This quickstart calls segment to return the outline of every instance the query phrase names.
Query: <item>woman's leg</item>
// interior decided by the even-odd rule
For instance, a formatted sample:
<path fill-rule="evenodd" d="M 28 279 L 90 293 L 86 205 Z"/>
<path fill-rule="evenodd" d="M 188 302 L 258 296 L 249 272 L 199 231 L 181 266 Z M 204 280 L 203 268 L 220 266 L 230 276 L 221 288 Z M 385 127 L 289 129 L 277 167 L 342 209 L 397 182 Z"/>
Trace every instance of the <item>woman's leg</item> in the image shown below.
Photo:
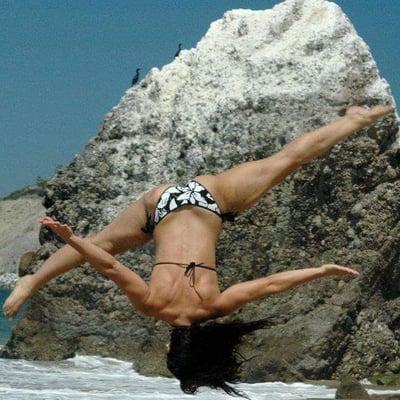
<path fill-rule="evenodd" d="M 145 205 L 149 196 L 144 195 L 119 214 L 115 220 L 98 233 L 89 237 L 88 240 L 110 253 L 115 254 L 122 253 L 130 249 L 144 244 L 150 239 L 150 235 L 145 234 L 141 229 L 145 224 L 146 220 Z M 32 294 L 43 286 L 52 279 L 68 271 L 81 264 L 85 261 L 82 255 L 69 245 L 65 245 L 50 256 L 44 263 L 38 271 L 33 274 L 25 276 L 19 279 L 15 288 L 6 301 L 3 307 L 4 312 L 8 317 L 13 316 Z M 149 195 L 153 192 L 150 190 Z"/>
<path fill-rule="evenodd" d="M 90 242 L 95 244 L 113 255 L 122 253 L 132 248 L 142 245 L 148 241 L 150 237 L 140 230 L 145 225 L 145 218 L 144 209 L 140 203 L 142 201 L 136 201 L 118 215 L 114 221 L 113 221 L 97 234 L 87 237 Z M 33 275 L 35 282 L 35 288 L 38 289 L 45 285 L 51 279 L 66 272 L 79 265 L 85 261 L 81 254 L 74 249 L 69 245 L 65 245 L 49 257 L 38 271 Z"/>
<path fill-rule="evenodd" d="M 355 106 L 348 109 L 345 116 L 340 118 L 335 121 L 312 132 L 302 134 L 284 147 L 281 151 L 269 157 L 262 159 L 241 164 L 233 168 L 216 175 L 204 175 L 199 177 L 199 181 L 205 185 L 210 191 L 219 205 L 222 212 L 241 212 L 252 206 L 271 188 L 279 183 L 305 163 L 317 157 L 352 134 L 367 126 L 372 124 L 379 118 L 393 111 L 393 106 L 378 106 L 368 110 L 362 107 Z"/>

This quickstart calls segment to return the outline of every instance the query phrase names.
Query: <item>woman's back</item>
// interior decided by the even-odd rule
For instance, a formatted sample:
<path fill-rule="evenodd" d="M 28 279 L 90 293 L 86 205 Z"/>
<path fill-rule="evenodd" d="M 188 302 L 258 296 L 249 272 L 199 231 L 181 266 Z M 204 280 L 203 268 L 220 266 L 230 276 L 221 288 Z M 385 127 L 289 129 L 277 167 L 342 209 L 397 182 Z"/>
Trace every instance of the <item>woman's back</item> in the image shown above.
<path fill-rule="evenodd" d="M 169 319 L 175 318 L 184 320 L 201 319 L 208 317 L 213 311 L 212 305 L 213 301 L 220 293 L 216 271 L 211 271 L 204 268 L 196 268 L 185 275 L 185 269 L 178 265 L 167 262 L 187 264 L 193 262 L 197 264 L 202 263 L 206 266 L 216 269 L 215 251 L 217 241 L 222 229 L 221 218 L 208 210 L 191 205 L 184 205 L 169 213 L 156 225 L 153 235 L 156 251 L 155 263 L 162 263 L 154 266 L 149 286 L 150 290 L 149 303 L 156 310 Z M 163 185 L 149 193 L 148 201 L 149 209 L 153 211 L 162 193 L 171 185 Z"/>

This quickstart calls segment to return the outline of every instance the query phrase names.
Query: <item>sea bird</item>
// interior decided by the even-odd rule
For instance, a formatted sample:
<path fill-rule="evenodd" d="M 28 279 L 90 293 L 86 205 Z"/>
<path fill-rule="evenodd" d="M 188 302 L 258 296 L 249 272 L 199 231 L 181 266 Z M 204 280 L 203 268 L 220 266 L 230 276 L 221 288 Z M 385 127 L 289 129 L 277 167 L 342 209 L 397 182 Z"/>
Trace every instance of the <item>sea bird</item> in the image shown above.
<path fill-rule="evenodd" d="M 137 68 L 136 71 L 136 73 L 132 80 L 131 86 L 135 85 L 138 82 L 139 78 L 139 72 L 140 68 Z"/>
<path fill-rule="evenodd" d="M 179 56 L 181 49 L 182 43 L 179 43 L 177 52 L 175 53 L 174 57 L 175 59 L 178 55 Z"/>

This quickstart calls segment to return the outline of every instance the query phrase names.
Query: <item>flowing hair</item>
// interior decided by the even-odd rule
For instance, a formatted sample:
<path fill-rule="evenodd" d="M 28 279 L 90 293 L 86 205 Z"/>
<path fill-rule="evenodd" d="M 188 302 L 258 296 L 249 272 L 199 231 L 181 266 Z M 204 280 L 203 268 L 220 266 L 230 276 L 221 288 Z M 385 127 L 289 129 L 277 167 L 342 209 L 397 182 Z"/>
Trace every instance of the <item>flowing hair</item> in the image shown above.
<path fill-rule="evenodd" d="M 249 399 L 246 394 L 237 390 L 227 383 L 238 383 L 240 378 L 239 374 L 241 365 L 251 359 L 246 359 L 238 352 L 237 347 L 241 342 L 244 335 L 259 329 L 267 328 L 272 325 L 270 321 L 263 319 L 246 323 L 237 321 L 225 323 L 220 323 L 213 321 L 200 324 L 196 323 L 189 326 L 173 327 L 171 333 L 170 347 L 167 356 L 167 366 L 171 373 L 179 380 L 182 391 L 187 394 L 195 394 L 200 386 L 207 386 L 214 389 L 221 389 L 231 396 L 243 397 Z"/>

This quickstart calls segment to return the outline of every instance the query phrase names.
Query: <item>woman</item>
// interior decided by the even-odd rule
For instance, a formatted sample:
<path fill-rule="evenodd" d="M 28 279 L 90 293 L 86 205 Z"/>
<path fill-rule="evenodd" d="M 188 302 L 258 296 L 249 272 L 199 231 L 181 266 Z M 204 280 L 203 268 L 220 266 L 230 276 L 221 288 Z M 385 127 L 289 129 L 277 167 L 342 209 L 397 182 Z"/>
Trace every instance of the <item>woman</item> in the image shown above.
<path fill-rule="evenodd" d="M 244 163 L 219 174 L 197 176 L 186 185 L 164 184 L 151 190 L 134 202 L 100 233 L 85 239 L 76 236 L 68 226 L 45 216 L 40 222 L 61 237 L 67 244 L 52 255 L 36 273 L 22 277 L 4 305 L 4 313 L 9 317 L 13 316 L 27 299 L 51 279 L 71 269 L 86 260 L 98 271 L 111 279 L 123 290 L 134 307 L 141 313 L 164 321 L 172 326 L 171 341 L 168 356 L 168 367 L 181 382 L 181 388 L 187 393 L 195 393 L 198 387 L 204 385 L 225 390 L 228 394 L 241 394 L 225 382 L 237 382 L 240 356 L 235 349 L 242 335 L 266 326 L 267 322 L 263 320 L 246 324 L 241 323 L 221 324 L 201 322 L 229 314 L 248 303 L 322 277 L 341 275 L 358 276 L 358 272 L 350 268 L 333 264 L 326 264 L 319 267 L 287 271 L 236 284 L 220 292 L 218 285 L 215 257 L 216 244 L 222 229 L 222 221 L 228 219 L 233 220 L 235 216 L 252 206 L 269 190 L 302 165 L 320 155 L 342 140 L 393 111 L 392 106 L 378 106 L 373 108 L 353 106 L 348 109 L 343 117 L 319 129 L 299 136 L 274 155 L 264 159 Z M 149 241 L 153 236 L 156 248 L 156 260 L 149 285 L 137 274 L 117 261 L 112 255 L 126 251 Z"/>

